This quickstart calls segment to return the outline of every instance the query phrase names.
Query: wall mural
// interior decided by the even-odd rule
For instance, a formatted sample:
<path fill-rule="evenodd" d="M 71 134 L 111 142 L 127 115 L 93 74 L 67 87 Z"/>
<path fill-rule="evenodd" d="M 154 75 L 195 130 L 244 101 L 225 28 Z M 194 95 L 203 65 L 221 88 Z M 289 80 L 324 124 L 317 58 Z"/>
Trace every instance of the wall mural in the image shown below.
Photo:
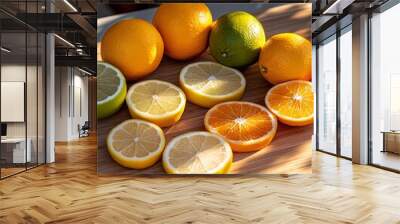
<path fill-rule="evenodd" d="M 139 174 L 284 174 L 311 173 L 311 148 L 314 114 L 314 95 L 311 80 L 311 4 L 277 4 L 257 3 L 235 4 L 174 3 L 155 5 L 98 19 L 97 107 L 98 125 L 98 175 Z"/>

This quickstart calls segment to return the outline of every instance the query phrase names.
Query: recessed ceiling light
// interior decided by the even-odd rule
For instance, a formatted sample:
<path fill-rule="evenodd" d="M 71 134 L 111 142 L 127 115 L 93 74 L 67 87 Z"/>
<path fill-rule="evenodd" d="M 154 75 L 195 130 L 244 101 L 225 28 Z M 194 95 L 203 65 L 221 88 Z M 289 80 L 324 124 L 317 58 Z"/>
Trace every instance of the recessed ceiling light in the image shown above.
<path fill-rule="evenodd" d="M 54 34 L 54 36 L 58 38 L 58 39 L 62 41 L 68 45 L 73 48 L 75 48 L 75 45 L 65 39 L 57 34 Z"/>
<path fill-rule="evenodd" d="M 12 51 L 4 47 L 1 47 L 1 49 L 0 47 L 1 51 L 3 51 L 7 53 L 10 53 Z"/>
<path fill-rule="evenodd" d="M 79 70 L 84 73 L 89 75 L 90 76 L 94 75 L 93 74 L 85 70 L 80 68 L 79 66 L 78 69 Z"/>
<path fill-rule="evenodd" d="M 78 10 L 67 0 L 63 0 L 65 4 L 69 6 L 69 8 L 71 8 L 74 12 L 78 12 Z"/>
<path fill-rule="evenodd" d="M 322 14 L 324 15 L 331 14 L 342 14 L 344 9 L 346 8 L 356 0 L 335 0 L 328 8 L 324 10 Z"/>

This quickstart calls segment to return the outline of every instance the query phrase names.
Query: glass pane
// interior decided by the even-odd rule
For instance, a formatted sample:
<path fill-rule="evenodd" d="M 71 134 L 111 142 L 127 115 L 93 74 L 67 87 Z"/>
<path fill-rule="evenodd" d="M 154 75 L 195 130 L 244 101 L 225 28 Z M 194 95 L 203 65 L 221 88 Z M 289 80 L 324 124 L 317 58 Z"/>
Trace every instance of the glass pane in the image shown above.
<path fill-rule="evenodd" d="M 28 162 L 27 164 L 28 168 L 33 167 L 37 165 L 37 160 L 38 156 L 37 152 L 38 148 L 37 142 L 38 122 L 37 116 L 38 114 L 38 109 L 37 105 L 38 101 L 38 90 L 37 86 L 38 82 L 38 67 L 37 69 L 38 57 L 37 44 L 38 38 L 36 32 L 28 32 L 27 35 L 27 60 L 27 78 L 26 83 L 27 93 L 26 97 L 27 109 L 26 107 L 27 115 L 27 139 L 28 145 L 27 149 L 30 150 Z"/>
<path fill-rule="evenodd" d="M 398 57 L 398 52 L 400 52 L 400 46 L 398 43 L 398 35 L 400 31 L 398 24 L 400 20 L 400 5 L 397 5 L 392 8 L 380 14 L 375 15 L 372 19 L 372 73 L 371 82 L 372 94 L 371 105 L 372 111 L 371 110 L 372 163 L 393 169 L 400 170 L 400 105 L 398 97 L 400 94 L 400 65 Z"/>
<path fill-rule="evenodd" d="M 336 153 L 336 37 L 334 36 L 320 45 L 318 49 L 318 149 L 332 153 Z"/>
<path fill-rule="evenodd" d="M 22 22 L 0 12 L 0 18 L 6 22 L 0 23 L 1 57 L 0 63 L 1 67 L 1 104 L 2 140 L 0 146 L 0 168 L 2 178 L 35 166 L 39 163 L 45 163 L 45 145 L 44 141 L 45 131 L 45 76 L 44 72 L 45 56 L 45 35 L 31 29 Z M 24 13 L 43 13 L 45 0 L 40 1 L 0 1 L 0 7 L 20 16 L 24 16 Z M 2 99 L 6 96 L 6 100 Z"/>
<path fill-rule="evenodd" d="M 38 61 L 39 59 L 38 66 L 38 144 L 37 142 L 38 150 L 38 164 L 42 164 L 45 163 L 45 106 L 45 61 L 46 57 L 45 50 L 45 35 L 39 32 L 38 39 Z"/>
<path fill-rule="evenodd" d="M 340 76 L 340 104 L 341 138 L 340 136 L 341 144 L 341 155 L 347 157 L 352 158 L 352 37 L 351 26 L 349 30 L 345 30 L 340 39 L 340 67 L 341 71 Z"/>
<path fill-rule="evenodd" d="M 8 176 L 25 170 L 26 162 L 29 162 L 31 153 L 29 145 L 26 140 L 25 100 L 26 82 L 26 32 L 2 32 L 1 35 L 1 47 L 8 50 L 1 50 L 1 117 L 2 129 L 1 150 L 1 169 L 2 177 Z"/>

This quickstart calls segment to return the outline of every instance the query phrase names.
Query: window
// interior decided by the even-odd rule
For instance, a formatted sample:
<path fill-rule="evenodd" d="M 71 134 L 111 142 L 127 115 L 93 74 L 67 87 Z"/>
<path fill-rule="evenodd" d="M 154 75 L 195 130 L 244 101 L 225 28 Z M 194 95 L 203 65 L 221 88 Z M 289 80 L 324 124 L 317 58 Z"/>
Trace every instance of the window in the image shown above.
<path fill-rule="evenodd" d="M 317 148 L 322 151 L 334 154 L 349 159 L 352 157 L 352 26 L 350 24 L 332 36 L 320 43 L 317 51 L 318 63 L 317 67 L 318 72 L 317 76 L 318 84 L 317 99 L 318 103 L 317 126 L 318 135 Z"/>
<path fill-rule="evenodd" d="M 340 154 L 345 157 L 352 158 L 352 34 L 351 25 L 341 31 L 340 42 L 340 102 Z"/>
<path fill-rule="evenodd" d="M 400 20 L 400 6 L 399 4 L 379 14 L 374 14 L 371 20 L 371 42 L 371 70 L 370 85 L 371 89 L 370 102 L 370 139 L 372 143 L 370 151 L 370 160 L 373 164 L 396 170 L 400 170 L 400 101 L 398 96 L 400 95 L 400 66 L 398 54 L 400 51 L 400 47 L 398 39 L 400 32 L 400 27 L 397 25 Z"/>
<path fill-rule="evenodd" d="M 336 56 L 336 36 L 334 35 L 319 45 L 317 54 L 318 60 L 318 106 L 318 142 L 317 149 L 331 153 L 336 153 L 336 94 Z"/>

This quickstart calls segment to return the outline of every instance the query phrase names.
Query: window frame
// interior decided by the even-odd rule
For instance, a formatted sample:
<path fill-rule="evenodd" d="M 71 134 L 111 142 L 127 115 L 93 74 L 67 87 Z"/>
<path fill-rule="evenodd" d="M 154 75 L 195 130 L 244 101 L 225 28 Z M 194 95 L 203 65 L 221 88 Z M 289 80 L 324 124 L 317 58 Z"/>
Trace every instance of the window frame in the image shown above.
<path fill-rule="evenodd" d="M 341 67 L 340 62 L 341 58 L 340 51 L 340 40 L 341 36 L 347 32 L 352 32 L 351 25 L 352 27 L 352 22 L 337 30 L 336 32 L 327 37 L 322 40 L 319 40 L 316 46 L 316 68 L 315 70 L 316 74 L 316 78 L 315 82 L 316 86 L 316 95 L 315 93 L 316 107 L 315 116 L 316 120 L 315 125 L 316 123 L 316 151 L 322 152 L 327 154 L 346 159 L 351 161 L 353 158 L 342 155 L 341 151 L 341 121 L 340 114 L 341 110 L 340 109 L 341 99 L 340 95 Z M 335 39 L 329 41 L 336 41 L 336 62 L 335 60 L 336 66 L 336 152 L 334 153 L 325 150 L 320 148 L 319 139 L 319 129 L 320 125 L 319 115 L 319 93 L 318 95 L 319 87 L 319 80 L 320 76 L 319 71 L 319 66 L 320 60 L 318 50 L 322 42 L 327 41 L 335 35 Z"/>

